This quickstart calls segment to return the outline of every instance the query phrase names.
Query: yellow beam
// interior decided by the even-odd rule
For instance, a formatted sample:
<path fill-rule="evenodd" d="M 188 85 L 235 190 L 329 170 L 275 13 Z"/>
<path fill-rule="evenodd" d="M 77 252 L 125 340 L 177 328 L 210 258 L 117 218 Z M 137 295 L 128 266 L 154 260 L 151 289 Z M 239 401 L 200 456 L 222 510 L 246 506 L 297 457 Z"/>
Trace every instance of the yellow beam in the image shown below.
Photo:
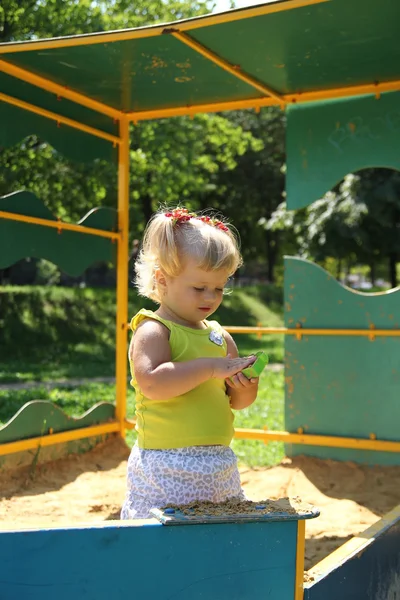
<path fill-rule="evenodd" d="M 61 233 L 63 230 L 70 231 L 107 238 L 113 240 L 119 240 L 121 236 L 119 232 L 113 232 L 87 227 L 80 225 L 65 223 L 61 221 L 53 221 L 41 218 L 0 211 L 0 218 L 8 219 L 9 220 L 28 223 L 48 227 L 57 229 Z"/>
<path fill-rule="evenodd" d="M 0 456 L 6 455 L 14 453 L 43 447 L 85 438 L 98 436 L 119 431 L 120 425 L 118 422 L 113 422 L 77 429 L 76 429 L 54 434 L 7 443 L 0 444 Z"/>
<path fill-rule="evenodd" d="M 375 541 L 376 537 L 382 533 L 390 526 L 400 520 L 400 505 L 399 505 L 387 513 L 378 521 L 358 535 L 350 539 L 310 569 L 307 573 L 316 580 L 332 571 L 349 558 L 364 551 L 369 545 Z"/>
<path fill-rule="evenodd" d="M 286 443 L 343 448 L 348 448 L 360 450 L 368 450 L 400 453 L 400 442 L 396 442 L 373 439 L 367 439 L 333 436 L 298 433 L 292 433 L 285 431 L 281 431 L 237 428 L 235 431 L 235 438 L 242 439 L 260 440 L 266 443 L 273 441 L 280 441 Z"/>
<path fill-rule="evenodd" d="M 177 39 L 188 46 L 195 51 L 216 64 L 224 70 L 228 72 L 235 77 L 243 81 L 250 86 L 256 89 L 265 95 L 267 95 L 273 98 L 278 102 L 285 104 L 282 96 L 272 89 L 241 70 L 240 66 L 233 65 L 213 52 L 208 48 L 198 42 L 185 33 L 178 31 L 172 31 L 171 34 Z"/>
<path fill-rule="evenodd" d="M 343 336 L 382 337 L 396 337 L 400 336 L 400 329 L 395 329 L 391 330 L 385 329 L 338 329 L 316 328 L 308 328 L 262 327 L 226 326 L 225 328 L 229 333 L 238 334 L 258 334 L 262 335 L 275 334 L 304 336 L 317 336 L 321 335 L 326 336 Z"/>
<path fill-rule="evenodd" d="M 378 96 L 383 93 L 400 90 L 400 82 L 398 79 L 393 81 L 381 82 L 369 84 L 363 84 L 338 88 L 334 88 L 314 91 L 310 91 L 302 93 L 285 95 L 284 97 L 287 103 L 298 103 L 311 102 L 363 95 L 374 95 Z"/>
<path fill-rule="evenodd" d="M 168 31 L 169 26 L 180 31 L 190 31 L 195 29 L 254 17 L 269 14 L 320 4 L 330 0 L 277 0 L 260 6 L 231 10 L 226 12 L 202 16 L 172 23 L 140 28 L 89 34 L 42 40 L 33 40 L 28 42 L 6 43 L 0 45 L 0 54 L 11 54 L 29 51 L 47 50 L 57 48 L 75 47 L 99 44 L 107 44 L 113 42 L 154 37 Z"/>
<path fill-rule="evenodd" d="M 257 110 L 266 106 L 312 102 L 366 95 L 374 95 L 378 96 L 383 93 L 400 90 L 400 80 L 386 82 L 376 83 L 306 92 L 297 94 L 287 94 L 281 96 L 282 100 L 279 101 L 275 98 L 270 97 L 266 98 L 255 98 L 233 101 L 222 101 L 214 103 L 207 103 L 169 108 L 140 111 L 132 111 L 127 114 L 132 121 L 136 122 L 144 120 L 167 118 L 178 116 L 192 116 L 199 113 L 222 112 L 227 111 L 247 109 L 253 109 Z"/>
<path fill-rule="evenodd" d="M 348 448 L 379 451 L 394 452 L 400 452 L 400 442 L 383 441 L 374 439 L 366 439 L 342 437 L 320 435 L 306 434 L 290 433 L 286 431 L 282 431 L 236 428 L 234 436 L 238 439 L 244 439 L 259 440 L 267 443 L 271 441 L 319 446 L 326 446 L 342 448 Z M 128 429 L 133 429 L 136 423 L 134 419 L 127 419 L 124 426 Z"/>
<path fill-rule="evenodd" d="M 190 105 L 181 107 L 128 112 L 127 114 L 131 121 L 136 121 L 149 120 L 163 118 L 170 118 L 178 116 L 194 116 L 195 114 L 217 112 L 230 111 L 246 109 L 259 109 L 268 106 L 277 105 L 278 103 L 275 99 L 269 98 L 257 98 L 246 100 L 241 100 L 225 102 L 218 102 L 210 104 L 206 104 Z"/>
<path fill-rule="evenodd" d="M 118 226 L 121 237 L 118 244 L 117 261 L 117 304 L 116 327 L 116 417 L 119 423 L 121 436 L 125 438 L 126 396 L 127 368 L 127 342 L 128 328 L 127 324 L 128 312 L 128 283 L 129 275 L 128 271 L 129 251 L 129 150 L 130 146 L 129 133 L 130 124 L 128 118 L 121 118 L 120 123 L 120 131 L 121 143 L 119 147 L 118 168 Z"/>
<path fill-rule="evenodd" d="M 304 572 L 305 550 L 305 520 L 299 520 L 297 523 L 297 533 L 296 556 L 295 588 L 294 600 L 303 600 L 304 591 L 303 587 L 304 581 Z"/>
<path fill-rule="evenodd" d="M 58 124 L 63 124 L 76 129 L 111 142 L 116 145 L 120 142 L 119 138 L 110 134 L 68 118 L 18 99 L 7 95 L 0 92 L 0 100 L 20 108 L 47 118 L 54 121 Z"/>
<path fill-rule="evenodd" d="M 56 94 L 60 99 L 64 98 L 87 108 L 108 116 L 114 119 L 119 119 L 122 113 L 111 107 L 70 89 L 65 86 L 56 83 L 46 78 L 37 75 L 27 70 L 16 66 L 3 60 L 0 60 L 0 70 L 9 75 L 33 85 L 48 92 Z"/>

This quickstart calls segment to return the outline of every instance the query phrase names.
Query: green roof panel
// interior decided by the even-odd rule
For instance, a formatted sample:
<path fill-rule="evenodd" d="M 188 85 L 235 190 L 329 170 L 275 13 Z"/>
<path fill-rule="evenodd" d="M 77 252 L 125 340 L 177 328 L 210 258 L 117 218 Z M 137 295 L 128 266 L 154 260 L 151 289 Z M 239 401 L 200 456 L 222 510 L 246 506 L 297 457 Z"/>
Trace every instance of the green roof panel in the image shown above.
<path fill-rule="evenodd" d="M 376 82 L 386 84 L 385 91 L 400 89 L 400 45 L 397 40 L 400 20 L 400 3 L 393 0 L 302 0 L 272 0 L 261 5 L 177 22 L 135 29 L 21 43 L 0 44 L 0 71 L 9 68 L 5 63 L 23 69 L 108 107 L 104 112 L 61 97 L 62 93 L 50 92 L 5 73 L 0 75 L 0 92 L 74 120 L 107 134 L 117 135 L 118 119 L 121 113 L 131 113 L 131 119 L 162 117 L 170 109 L 185 111 L 190 107 L 207 105 L 207 109 L 224 103 L 248 101 L 246 106 L 258 105 L 261 99 L 269 98 L 267 90 L 275 91 L 278 96 L 324 91 L 324 99 L 332 97 L 334 89 L 355 86 L 371 86 L 361 94 L 371 93 Z M 209 50 L 213 55 L 261 84 L 266 89 L 261 91 L 250 81 L 245 81 L 175 36 L 177 32 Z M 7 105 L 0 94 L 0 116 L 3 120 Z M 81 134 L 65 124 L 74 136 Z M 101 142 L 112 146 L 114 140 L 107 139 Z M 315 97 L 303 96 L 303 100 L 315 100 Z M 350 96 L 360 92 L 351 90 Z"/>

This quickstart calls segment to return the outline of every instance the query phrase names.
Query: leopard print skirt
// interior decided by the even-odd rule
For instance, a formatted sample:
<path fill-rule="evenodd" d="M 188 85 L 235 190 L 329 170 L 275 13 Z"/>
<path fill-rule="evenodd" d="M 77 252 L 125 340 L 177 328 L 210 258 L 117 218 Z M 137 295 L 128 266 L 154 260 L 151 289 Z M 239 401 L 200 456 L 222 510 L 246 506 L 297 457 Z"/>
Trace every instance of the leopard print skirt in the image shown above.
<path fill-rule="evenodd" d="M 234 497 L 245 499 L 240 483 L 240 477 L 237 465 L 237 459 L 233 451 L 228 446 L 199 446 L 161 450 L 147 450 L 139 448 L 137 444 L 132 449 L 128 463 L 126 498 L 121 511 L 121 519 L 138 519 L 151 517 L 149 512 L 151 508 L 161 508 L 169 503 L 180 504 L 186 504 L 196 500 L 206 500 L 214 502 L 221 502 L 229 498 Z"/>

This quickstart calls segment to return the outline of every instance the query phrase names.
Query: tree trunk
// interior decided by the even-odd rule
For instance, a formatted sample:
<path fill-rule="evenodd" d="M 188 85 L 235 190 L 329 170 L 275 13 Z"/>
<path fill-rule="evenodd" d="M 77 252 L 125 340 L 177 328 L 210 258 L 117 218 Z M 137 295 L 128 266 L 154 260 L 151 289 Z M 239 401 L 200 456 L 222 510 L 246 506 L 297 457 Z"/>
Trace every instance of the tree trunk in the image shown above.
<path fill-rule="evenodd" d="M 142 195 L 141 196 L 141 201 L 143 213 L 145 219 L 145 223 L 147 223 L 150 219 L 153 213 L 152 207 L 152 203 L 150 195 L 146 193 Z"/>
<path fill-rule="evenodd" d="M 389 254 L 389 265 L 388 263 L 389 269 L 389 277 L 392 289 L 393 288 L 397 287 L 397 274 L 396 270 L 397 262 L 397 253 L 393 252 Z"/>
<path fill-rule="evenodd" d="M 376 276 L 375 262 L 372 260 L 371 259 L 369 267 L 370 269 L 370 279 L 372 286 L 375 286 Z"/>
<path fill-rule="evenodd" d="M 269 283 L 273 284 L 275 281 L 275 269 L 276 257 L 277 253 L 276 240 L 275 240 L 272 232 L 268 230 L 265 230 L 266 255 L 267 261 L 267 271 L 266 275 Z"/>
<path fill-rule="evenodd" d="M 342 261 L 341 259 L 337 259 L 337 267 L 336 278 L 339 282 L 340 281 L 342 268 Z"/>

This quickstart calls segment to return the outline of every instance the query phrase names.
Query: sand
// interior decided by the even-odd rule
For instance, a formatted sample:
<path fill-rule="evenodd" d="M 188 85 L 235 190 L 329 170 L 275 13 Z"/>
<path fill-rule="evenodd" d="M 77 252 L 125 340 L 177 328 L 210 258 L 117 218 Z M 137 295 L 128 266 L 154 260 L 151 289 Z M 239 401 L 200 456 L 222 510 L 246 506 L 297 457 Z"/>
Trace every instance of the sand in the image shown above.
<path fill-rule="evenodd" d="M 270 468 L 241 468 L 242 485 L 248 498 L 255 501 L 267 498 L 274 499 L 299 497 L 302 501 L 312 504 L 321 511 L 320 517 L 306 522 L 306 548 L 305 569 L 313 566 L 352 536 L 356 535 L 377 521 L 380 517 L 400 503 L 400 467 L 370 467 L 300 456 L 293 459 L 285 459 L 280 465 Z M 121 439 L 113 437 L 86 454 L 72 456 L 38 466 L 34 472 L 28 467 L 0 473 L 0 529 L 18 529 L 41 526 L 92 523 L 118 518 L 125 491 L 126 468 L 129 449 Z"/>

